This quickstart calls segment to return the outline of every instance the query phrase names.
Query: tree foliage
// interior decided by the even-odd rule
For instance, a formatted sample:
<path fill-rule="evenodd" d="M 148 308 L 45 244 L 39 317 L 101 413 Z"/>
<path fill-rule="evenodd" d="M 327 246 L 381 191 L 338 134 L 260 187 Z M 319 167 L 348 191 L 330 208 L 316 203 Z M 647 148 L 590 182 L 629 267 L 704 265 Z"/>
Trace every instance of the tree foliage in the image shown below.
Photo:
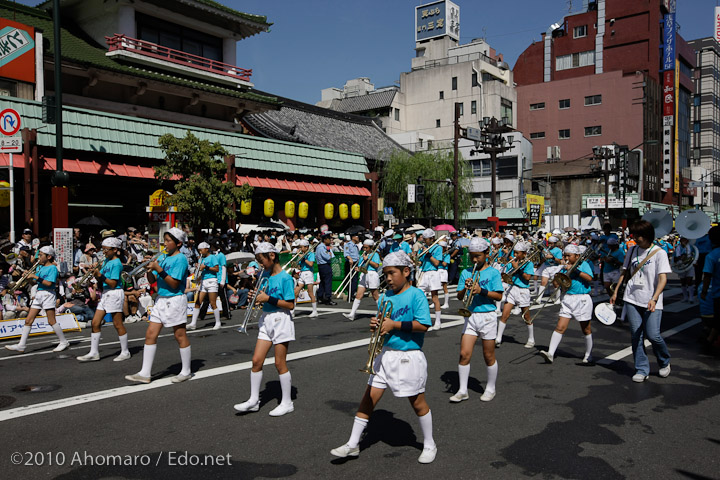
<path fill-rule="evenodd" d="M 159 144 L 165 155 L 165 164 L 154 167 L 156 178 L 167 183 L 173 180 L 174 186 L 173 202 L 177 205 L 179 211 L 190 215 L 193 227 L 213 227 L 225 225 L 229 219 L 233 219 L 237 216 L 233 205 L 252 196 L 253 188 L 247 183 L 239 187 L 225 180 L 227 169 L 224 158 L 228 153 L 219 142 L 213 143 L 207 140 L 201 140 L 188 131 L 183 139 L 167 134 L 160 137 Z"/>
<path fill-rule="evenodd" d="M 412 153 L 395 151 L 381 169 L 381 189 L 386 205 L 394 207 L 395 215 L 405 219 L 416 218 L 440 218 L 453 219 L 454 187 L 444 182 L 423 182 L 425 189 L 425 203 L 407 203 L 407 184 L 417 184 L 418 177 L 430 180 L 438 180 L 453 179 L 454 165 L 453 152 L 446 150 L 435 150 L 427 152 Z M 459 217 L 463 219 L 469 210 L 472 197 L 471 168 L 468 162 L 460 156 L 459 163 Z"/>

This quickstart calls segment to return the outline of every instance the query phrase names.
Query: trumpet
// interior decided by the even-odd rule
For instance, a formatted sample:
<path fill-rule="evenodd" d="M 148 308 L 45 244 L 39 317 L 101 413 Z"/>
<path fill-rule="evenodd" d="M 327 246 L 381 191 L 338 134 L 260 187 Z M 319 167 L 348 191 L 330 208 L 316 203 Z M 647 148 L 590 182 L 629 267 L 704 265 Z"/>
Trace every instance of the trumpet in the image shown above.
<path fill-rule="evenodd" d="M 164 248 L 154 255 L 154 256 L 138 265 L 134 268 L 128 273 L 128 277 L 134 281 L 140 274 L 144 274 L 147 266 L 151 263 L 156 261 L 161 255 L 166 254 L 166 250 Z"/>
<path fill-rule="evenodd" d="M 257 321 L 262 309 L 256 305 L 256 300 L 259 293 L 264 293 L 267 289 L 269 281 L 267 277 L 262 277 L 263 269 L 258 272 L 258 278 L 260 278 L 253 299 L 247 307 L 246 313 L 242 325 L 237 330 L 238 332 L 248 334 L 247 329 L 249 323 Z"/>
<path fill-rule="evenodd" d="M 366 364 L 364 368 L 359 371 L 372 375 L 376 374 L 376 372 L 373 365 L 377 356 L 382 350 L 385 336 L 381 332 L 382 323 L 387 316 L 392 317 L 393 307 L 389 300 L 385 300 L 380 305 L 376 317 L 379 323 L 371 335 L 368 351 L 369 356 Z"/>
<path fill-rule="evenodd" d="M 97 263 L 90 268 L 89 268 L 87 272 L 80 277 L 73 285 L 73 289 L 77 292 L 82 292 L 85 287 L 92 277 L 97 270 L 102 268 L 102 267 L 107 260 L 105 260 L 101 263 Z"/>
<path fill-rule="evenodd" d="M 458 313 L 464 317 L 470 317 L 473 313 L 468 309 L 471 303 L 474 296 L 473 291 L 479 280 L 480 274 L 477 270 L 479 264 L 475 263 L 471 274 L 471 278 L 472 284 L 470 288 L 466 288 L 463 298 L 463 307 L 458 310 Z"/>
<path fill-rule="evenodd" d="M 510 285 L 513 281 L 512 277 L 518 272 L 523 270 L 526 265 L 531 262 L 535 264 L 536 258 L 540 258 L 541 250 L 535 245 L 533 245 L 533 250 L 527 254 L 524 260 L 515 268 L 509 272 L 501 273 L 502 281 Z"/>
<path fill-rule="evenodd" d="M 8 286 L 9 289 L 18 290 L 22 289 L 28 286 L 30 279 L 30 275 L 35 273 L 39 265 L 39 258 L 32 265 L 16 282 L 11 282 Z"/>

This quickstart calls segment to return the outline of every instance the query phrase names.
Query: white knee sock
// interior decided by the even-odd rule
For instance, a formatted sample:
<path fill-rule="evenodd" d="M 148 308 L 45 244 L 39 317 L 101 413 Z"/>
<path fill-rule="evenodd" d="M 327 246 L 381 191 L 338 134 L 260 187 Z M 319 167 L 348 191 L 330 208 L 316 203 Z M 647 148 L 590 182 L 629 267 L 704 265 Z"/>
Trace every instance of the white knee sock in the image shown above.
<path fill-rule="evenodd" d="M 23 350 L 26 346 L 27 341 L 29 334 L 31 330 L 31 326 L 24 325 L 22 331 L 21 338 L 18 344 Z"/>
<path fill-rule="evenodd" d="M 441 311 L 439 310 L 438 309 L 435 313 L 435 319 L 434 328 L 440 328 L 441 324 Z"/>
<path fill-rule="evenodd" d="M 423 442 L 424 448 L 430 448 L 435 447 L 435 443 L 433 439 L 432 428 L 432 414 L 430 410 L 426 415 L 419 417 L 418 418 L 423 434 Z"/>
<path fill-rule="evenodd" d="M 592 350 L 593 344 L 592 334 L 584 335 L 586 348 L 585 353 L 585 355 L 588 356 L 590 355 Z"/>
<path fill-rule="evenodd" d="M 284 374 L 279 375 L 279 378 L 281 386 L 282 395 L 282 399 L 281 403 L 287 405 L 292 403 L 291 396 L 291 375 L 289 371 Z"/>
<path fill-rule="evenodd" d="M 312 305 L 312 311 L 313 313 L 317 313 L 317 302 L 313 302 Z"/>
<path fill-rule="evenodd" d="M 557 348 L 561 341 L 563 335 L 555 331 L 553 331 L 548 351 L 551 356 L 554 356 L 555 353 Z"/>
<path fill-rule="evenodd" d="M 358 445 L 363 432 L 367 425 L 369 420 L 365 419 L 355 416 L 352 429 L 350 438 L 347 443 L 348 446 L 355 449 Z"/>
<path fill-rule="evenodd" d="M 180 375 L 186 376 L 191 374 L 191 345 L 183 348 L 179 348 L 181 359 L 181 363 L 182 365 Z"/>
<path fill-rule="evenodd" d="M 361 301 L 357 299 L 356 298 L 353 302 L 352 309 L 350 313 L 350 316 L 355 316 L 356 312 L 360 305 Z"/>
<path fill-rule="evenodd" d="M 213 313 L 214 313 L 215 322 L 215 326 L 219 326 L 221 325 L 220 316 L 220 312 L 218 309 L 214 309 Z"/>
<path fill-rule="evenodd" d="M 444 305 L 449 305 L 449 296 L 450 298 L 449 292 L 445 292 L 444 295 Z"/>
<path fill-rule="evenodd" d="M 262 370 L 258 372 L 251 372 L 251 392 L 249 401 L 256 404 L 259 400 L 259 393 L 263 375 L 263 371 Z"/>
<path fill-rule="evenodd" d="M 126 334 L 118 336 L 119 341 L 121 346 L 121 354 L 128 353 L 129 353 L 128 346 L 128 335 L 126 332 Z M 98 342 L 96 346 L 96 349 L 99 345 L 99 332 L 98 334 Z"/>
<path fill-rule="evenodd" d="M 67 341 L 63 331 L 59 323 L 57 321 L 52 327 L 60 342 L 63 343 L 67 343 Z"/>
<path fill-rule="evenodd" d="M 546 288 L 548 287 L 546 286 L 542 286 L 542 284 L 539 288 L 537 296 L 538 299 L 542 299 L 543 296 Z"/>
<path fill-rule="evenodd" d="M 495 389 L 498 372 L 498 364 L 497 359 L 492 366 L 487 366 L 487 377 L 488 375 L 487 385 L 485 389 L 486 392 L 495 392 Z"/>
<path fill-rule="evenodd" d="M 498 331 L 496 341 L 496 343 L 501 343 L 503 334 L 506 327 L 506 323 L 499 321 L 498 324 Z"/>
<path fill-rule="evenodd" d="M 197 321 L 200 313 L 200 309 L 196 307 L 196 308 L 193 309 L 193 311 L 191 323 L 193 326 L 197 324 Z"/>
<path fill-rule="evenodd" d="M 92 334 L 91 332 L 91 348 L 89 354 L 92 355 L 98 355 L 99 353 L 99 344 L 101 336 L 101 332 L 96 332 L 98 333 L 93 332 Z M 127 342 L 127 335 L 126 337 L 126 344 Z"/>
<path fill-rule="evenodd" d="M 459 383 L 459 388 L 457 393 L 467 393 L 467 388 L 470 370 L 470 365 L 460 365 L 459 363 L 458 367 Z"/>
<path fill-rule="evenodd" d="M 528 325 L 528 343 L 533 343 L 535 342 L 534 335 L 534 326 L 532 325 Z"/>
<path fill-rule="evenodd" d="M 144 344 L 142 368 L 138 375 L 145 377 L 150 377 L 157 347 L 156 343 L 152 345 Z"/>

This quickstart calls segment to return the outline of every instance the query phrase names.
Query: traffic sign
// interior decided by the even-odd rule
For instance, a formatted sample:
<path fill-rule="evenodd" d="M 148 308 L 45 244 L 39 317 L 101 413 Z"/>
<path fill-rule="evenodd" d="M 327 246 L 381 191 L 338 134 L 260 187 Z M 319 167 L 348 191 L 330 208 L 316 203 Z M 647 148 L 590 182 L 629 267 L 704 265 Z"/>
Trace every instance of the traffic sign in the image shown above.
<path fill-rule="evenodd" d="M 384 214 L 387 215 L 392 215 L 394 214 L 394 210 L 393 207 L 385 207 L 384 210 Z"/>
<path fill-rule="evenodd" d="M 482 137 L 481 136 L 481 130 L 478 128 L 468 127 L 466 130 L 466 138 L 471 139 L 469 140 L 481 141 Z"/>
<path fill-rule="evenodd" d="M 20 116 L 16 110 L 8 108 L 0 112 L 0 133 L 6 136 L 12 136 L 16 134 L 20 129 L 21 125 L 21 120 Z"/>
<path fill-rule="evenodd" d="M 415 184 L 408 184 L 408 188 L 407 201 L 409 203 L 415 203 Z"/>
<path fill-rule="evenodd" d="M 688 183 L 688 188 L 704 188 L 706 185 L 707 184 L 703 181 L 691 181 L 689 182 Z"/>
<path fill-rule="evenodd" d="M 0 138 L 0 153 L 22 153 L 22 138 L 19 136 L 15 136 L 13 137 L 4 137 Z"/>

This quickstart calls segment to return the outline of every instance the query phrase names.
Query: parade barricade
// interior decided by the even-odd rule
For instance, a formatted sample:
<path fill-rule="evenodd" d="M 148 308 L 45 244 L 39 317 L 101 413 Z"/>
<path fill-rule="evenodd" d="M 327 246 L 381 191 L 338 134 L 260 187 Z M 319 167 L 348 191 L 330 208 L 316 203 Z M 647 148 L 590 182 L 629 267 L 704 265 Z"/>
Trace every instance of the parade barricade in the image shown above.
<path fill-rule="evenodd" d="M 17 338 L 21 336 L 23 327 L 25 324 L 25 318 L 16 318 L 18 319 L 0 320 L 0 339 L 4 339 Z M 74 314 L 68 312 L 56 315 L 56 320 L 61 326 L 63 331 L 82 331 Z M 46 316 L 37 316 L 31 328 L 30 336 L 53 334 L 55 333 L 52 327 L 48 322 Z"/>

